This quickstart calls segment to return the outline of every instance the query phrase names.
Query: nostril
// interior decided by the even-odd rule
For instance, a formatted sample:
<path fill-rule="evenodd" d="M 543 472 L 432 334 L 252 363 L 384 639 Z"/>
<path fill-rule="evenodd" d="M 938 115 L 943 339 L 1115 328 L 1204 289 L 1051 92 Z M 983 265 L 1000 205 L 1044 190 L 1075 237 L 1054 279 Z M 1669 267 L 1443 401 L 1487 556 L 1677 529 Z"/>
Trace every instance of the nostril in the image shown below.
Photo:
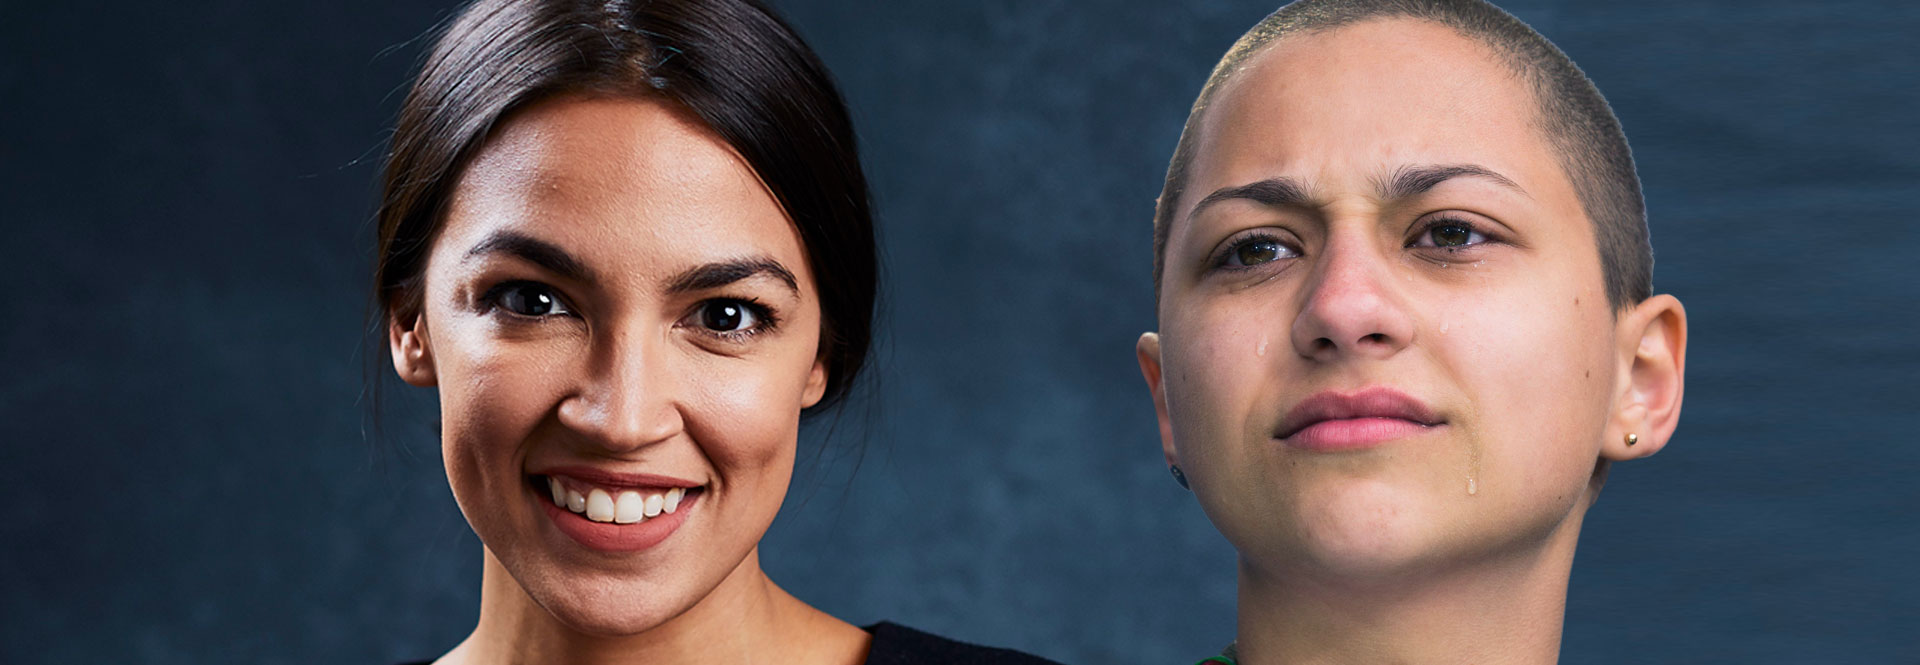
<path fill-rule="evenodd" d="M 1362 340 L 1378 343 L 1384 343 L 1387 341 L 1386 336 L 1382 333 L 1374 333 L 1365 336 Z"/>

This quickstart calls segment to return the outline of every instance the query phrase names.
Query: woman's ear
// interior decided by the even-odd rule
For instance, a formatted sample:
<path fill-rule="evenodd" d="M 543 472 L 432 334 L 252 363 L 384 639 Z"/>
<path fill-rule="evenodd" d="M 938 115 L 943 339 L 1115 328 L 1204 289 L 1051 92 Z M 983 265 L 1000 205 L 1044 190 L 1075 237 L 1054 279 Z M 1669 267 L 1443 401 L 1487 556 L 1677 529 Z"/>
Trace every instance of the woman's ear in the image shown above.
<path fill-rule="evenodd" d="M 1160 339 L 1156 332 L 1147 332 L 1142 334 L 1136 345 L 1136 353 L 1139 364 L 1154 404 L 1166 463 L 1170 466 L 1177 465 L 1179 461 L 1178 455 L 1173 442 L 1162 373 Z"/>
<path fill-rule="evenodd" d="M 403 381 L 417 387 L 432 387 L 438 384 L 423 312 L 414 314 L 409 323 L 402 324 L 403 316 L 396 313 L 388 315 L 390 349 L 396 371 Z"/>
<path fill-rule="evenodd" d="M 818 354 L 810 370 L 801 398 L 800 409 L 809 408 L 819 403 L 824 395 L 829 374 L 825 354 Z"/>
<path fill-rule="evenodd" d="M 1677 426 L 1682 400 L 1687 332 L 1686 314 L 1680 302 L 1672 296 L 1663 294 L 1650 297 L 1617 318 L 1616 333 L 1620 380 L 1616 389 L 1613 411 L 1602 450 L 1603 458 L 1618 461 L 1650 456 L 1665 446 Z"/>

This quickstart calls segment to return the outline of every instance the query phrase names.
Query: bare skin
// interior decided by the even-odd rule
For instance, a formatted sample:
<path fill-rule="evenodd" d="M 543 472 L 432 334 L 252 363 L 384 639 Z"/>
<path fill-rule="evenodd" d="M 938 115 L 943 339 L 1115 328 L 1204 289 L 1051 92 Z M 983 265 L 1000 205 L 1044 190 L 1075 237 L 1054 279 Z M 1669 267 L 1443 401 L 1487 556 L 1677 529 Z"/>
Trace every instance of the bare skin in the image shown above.
<path fill-rule="evenodd" d="M 1598 496 L 1608 464 L 1653 455 L 1678 424 L 1687 322 L 1679 301 L 1663 294 L 1618 310 L 1608 304 L 1592 227 L 1549 142 L 1536 128 L 1532 94 L 1487 48 L 1440 25 L 1408 20 L 1376 20 L 1279 41 L 1251 59 L 1207 112 L 1187 194 L 1175 212 L 1167 246 L 1157 333 L 1143 334 L 1136 352 L 1156 406 L 1166 460 L 1182 468 L 1205 512 L 1240 553 L 1238 651 L 1244 665 L 1291 663 L 1549 663 L 1557 661 L 1567 583 L 1582 517 Z M 1350 398 L 1370 391 L 1425 408 L 1421 418 L 1337 418 L 1296 433 L 1292 415 L 1313 397 Z"/>
<path fill-rule="evenodd" d="M 799 412 L 822 398 L 828 370 L 820 355 L 821 312 L 803 243 L 776 201 L 738 155 L 685 112 L 662 102 L 640 99 L 568 97 L 544 102 L 509 117 L 465 170 L 424 272 L 424 305 L 418 313 L 390 316 L 390 340 L 396 371 L 411 384 L 439 388 L 446 472 L 456 500 L 486 547 L 480 622 L 470 637 L 442 658 L 442 663 L 655 663 L 776 662 L 842 665 L 864 662 L 871 636 L 802 602 L 777 587 L 760 568 L 757 546 L 784 500 L 796 452 Z M 554 504 L 549 479 L 583 489 L 659 491 L 683 486 L 687 498 L 676 511 L 621 525 Z"/>
<path fill-rule="evenodd" d="M 864 662 L 869 637 L 865 632 L 808 605 L 779 588 L 759 570 L 757 559 L 748 561 L 691 610 L 641 636 L 606 636 L 583 633 L 555 620 L 489 555 L 483 577 L 483 604 L 479 625 L 469 638 L 436 662 L 446 664 L 517 662 L 628 663 L 772 662 L 856 664 Z"/>

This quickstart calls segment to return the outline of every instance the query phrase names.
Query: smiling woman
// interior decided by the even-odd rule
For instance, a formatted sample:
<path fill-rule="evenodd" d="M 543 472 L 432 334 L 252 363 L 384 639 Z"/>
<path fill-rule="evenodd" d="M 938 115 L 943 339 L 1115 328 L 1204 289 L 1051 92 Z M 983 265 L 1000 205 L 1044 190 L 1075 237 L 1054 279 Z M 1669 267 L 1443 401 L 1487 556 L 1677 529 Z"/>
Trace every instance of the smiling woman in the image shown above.
<path fill-rule="evenodd" d="M 792 473 L 800 419 L 841 399 L 866 357 L 876 285 L 876 259 L 867 192 L 845 107 L 820 63 L 784 23 L 753 1 L 710 2 L 482 2 L 468 8 L 436 44 L 403 108 L 386 171 L 376 293 L 395 370 L 410 385 L 438 388 L 446 473 L 456 501 L 485 546 L 480 619 L 471 636 L 439 660 L 448 663 L 538 662 L 1044 663 L 1015 652 L 969 646 L 884 623 L 862 630 L 819 611 L 779 589 L 759 567 L 758 546 L 784 499 Z"/>

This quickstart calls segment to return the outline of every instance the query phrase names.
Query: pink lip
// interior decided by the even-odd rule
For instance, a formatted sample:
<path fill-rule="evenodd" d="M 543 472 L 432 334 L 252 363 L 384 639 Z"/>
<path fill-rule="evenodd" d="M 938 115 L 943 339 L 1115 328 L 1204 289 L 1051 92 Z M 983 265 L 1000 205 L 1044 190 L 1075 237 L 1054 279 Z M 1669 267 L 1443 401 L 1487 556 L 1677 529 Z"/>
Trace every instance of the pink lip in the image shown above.
<path fill-rule="evenodd" d="M 621 524 L 594 522 L 584 516 L 554 505 L 549 497 L 535 496 L 534 500 L 540 502 L 545 512 L 559 530 L 577 542 L 591 549 L 607 552 L 635 552 L 652 548 L 668 538 L 685 522 L 705 492 L 693 492 L 684 497 L 674 513 L 664 513 L 637 523 Z"/>
<path fill-rule="evenodd" d="M 1291 446 L 1311 451 L 1326 452 L 1360 449 L 1407 437 L 1444 423 L 1424 404 L 1396 390 L 1380 387 L 1366 389 L 1350 394 L 1324 392 L 1313 395 L 1295 406 L 1283 420 L 1276 437 Z"/>
<path fill-rule="evenodd" d="M 589 549 L 613 553 L 637 552 L 654 547 L 672 535 L 689 517 L 706 493 L 701 483 L 665 475 L 615 472 L 589 466 L 576 465 L 544 468 L 529 475 L 557 477 L 570 487 L 582 483 L 614 491 L 625 490 L 655 492 L 678 488 L 687 489 L 674 513 L 663 513 L 636 523 L 622 524 L 597 522 L 554 504 L 543 480 L 528 483 L 529 498 L 539 503 L 558 531 Z"/>

